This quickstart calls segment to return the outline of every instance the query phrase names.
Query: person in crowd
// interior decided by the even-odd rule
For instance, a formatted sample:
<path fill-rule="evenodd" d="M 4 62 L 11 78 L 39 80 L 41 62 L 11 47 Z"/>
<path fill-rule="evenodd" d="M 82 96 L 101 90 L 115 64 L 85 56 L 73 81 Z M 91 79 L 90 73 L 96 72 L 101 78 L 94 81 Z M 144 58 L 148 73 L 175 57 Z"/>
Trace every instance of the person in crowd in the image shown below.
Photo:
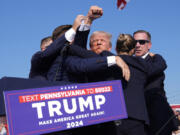
<path fill-rule="evenodd" d="M 148 134 L 151 135 L 156 135 L 154 134 L 163 135 L 171 135 L 173 130 L 177 130 L 175 129 L 177 128 L 174 123 L 171 119 L 174 115 L 172 110 L 167 100 L 167 98 L 165 94 L 164 86 L 164 82 L 165 76 L 164 72 L 159 72 L 158 74 L 153 76 L 149 78 L 148 79 L 145 90 L 145 95 L 146 103 L 149 115 L 150 121 L 150 126 L 148 129 Z M 150 63 L 153 63 L 154 59 L 154 57 L 150 57 L 149 52 L 150 49 L 152 45 L 151 41 L 151 37 L 150 33 L 144 30 L 139 30 L 135 32 L 134 32 L 133 36 L 136 41 L 135 52 L 135 56 L 140 57 L 141 57 Z"/>
<path fill-rule="evenodd" d="M 8 128 L 7 121 L 5 116 L 1 116 L 3 117 L 0 117 L 0 135 L 8 135 L 9 133 L 8 132 Z"/>
<path fill-rule="evenodd" d="M 173 109 L 174 115 L 175 113 L 177 128 L 178 126 L 178 130 L 174 131 L 172 135 L 180 135 L 180 110 Z"/>
<path fill-rule="evenodd" d="M 180 110 L 176 110 L 176 114 L 174 115 L 176 115 L 179 122 L 178 127 L 179 125 L 179 130 L 180 128 Z"/>

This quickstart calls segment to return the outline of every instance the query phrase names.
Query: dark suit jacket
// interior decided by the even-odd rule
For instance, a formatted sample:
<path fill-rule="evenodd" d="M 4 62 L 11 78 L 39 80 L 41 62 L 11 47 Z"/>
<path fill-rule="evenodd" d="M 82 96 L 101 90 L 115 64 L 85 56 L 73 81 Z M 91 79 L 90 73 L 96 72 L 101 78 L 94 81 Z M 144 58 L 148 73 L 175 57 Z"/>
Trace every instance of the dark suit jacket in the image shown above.
<path fill-rule="evenodd" d="M 65 35 L 62 35 L 61 37 L 56 40 L 49 46 L 47 48 L 44 52 L 40 51 L 34 54 L 31 60 L 31 67 L 30 71 L 29 78 L 35 78 L 41 80 L 48 80 L 53 81 L 56 75 L 58 79 L 59 78 L 61 71 L 57 76 L 56 74 L 62 60 L 61 50 L 66 46 L 67 40 L 65 39 Z M 77 33 L 75 37 L 74 43 L 83 48 L 86 48 L 88 33 L 89 33 L 89 29 L 88 31 L 77 31 Z M 81 41 L 80 39 L 81 37 Z"/>
<path fill-rule="evenodd" d="M 80 83 L 91 82 L 87 76 L 89 77 L 89 73 L 90 74 L 97 77 L 95 73 L 97 71 L 105 72 L 105 69 L 106 71 L 108 67 L 107 64 L 107 58 L 105 57 L 90 58 L 84 59 L 77 56 L 68 56 L 65 61 L 64 67 L 66 75 L 63 80 L 66 80 L 73 83 Z"/>
<path fill-rule="evenodd" d="M 146 91 L 156 92 L 164 96 L 165 96 L 164 85 L 165 75 L 163 71 L 155 75 L 150 77 L 149 79 L 148 77 L 148 81 L 146 87 Z M 154 58 L 153 58 L 148 55 L 145 59 L 148 63 L 152 63 L 154 62 Z"/>
<path fill-rule="evenodd" d="M 63 66 L 64 68 L 64 60 L 66 59 L 67 55 L 67 51 L 70 47 L 72 48 L 76 45 L 82 48 L 86 48 L 87 40 L 89 32 L 89 30 L 87 31 L 81 31 L 83 32 L 77 31 L 77 33 L 73 44 L 69 46 L 66 46 L 67 48 L 56 57 L 50 67 L 47 74 L 47 77 L 49 81 L 61 81 L 63 80 L 63 76 L 65 76 L 67 75 L 63 73 L 65 72 Z M 81 41 L 80 39 L 81 36 Z M 65 79 L 64 81 L 66 81 Z"/>
<path fill-rule="evenodd" d="M 163 71 L 160 72 L 148 78 L 148 80 L 145 89 L 145 95 L 146 103 L 149 115 L 150 121 L 150 131 L 154 134 L 161 129 L 162 130 L 160 134 L 161 135 L 168 134 L 169 132 L 169 135 L 172 131 L 177 129 L 177 126 L 174 121 L 175 121 L 175 117 L 173 118 L 174 114 L 167 100 L 165 93 L 164 87 L 164 83 L 165 75 Z M 153 58 L 148 55 L 145 60 L 149 63 L 153 63 L 154 62 L 154 58 Z M 167 125 L 167 126 L 163 128 L 162 128 L 166 123 Z M 171 121 L 168 120 L 172 119 Z M 168 123 L 166 122 L 169 121 Z"/>
<path fill-rule="evenodd" d="M 145 121 L 147 125 L 149 122 L 146 108 L 144 96 L 144 88 L 146 83 L 147 77 L 158 73 L 166 68 L 166 65 L 161 56 L 157 55 L 154 57 L 156 57 L 154 63 L 149 64 L 149 63 L 144 62 L 146 61 L 141 58 L 134 57 L 128 56 L 119 56 L 121 57 L 128 63 L 130 70 L 131 74 L 131 78 L 129 82 L 127 83 L 122 77 L 121 69 L 117 67 L 115 67 L 107 68 L 107 62 L 104 68 L 97 68 L 97 63 L 93 65 L 91 64 L 90 63 L 90 67 L 88 63 L 89 60 L 92 63 L 93 60 L 99 59 L 100 56 L 97 55 L 90 51 L 83 52 L 83 49 L 79 49 L 78 51 L 74 50 L 74 53 L 72 49 L 71 48 L 71 53 L 75 55 L 78 55 L 80 57 L 74 56 L 72 56 L 67 59 L 66 63 L 66 67 L 69 73 L 72 75 L 72 73 L 70 72 L 77 73 L 86 73 L 86 74 L 88 78 L 88 82 L 93 82 L 111 80 L 119 79 L 122 80 L 124 91 L 125 99 L 127 107 L 128 117 L 132 118 Z M 113 55 L 108 52 L 104 52 L 100 55 Z M 97 57 L 96 59 L 82 59 L 83 58 L 87 58 L 88 57 Z M 87 73 L 91 70 L 88 68 L 93 68 L 93 72 Z"/>
<path fill-rule="evenodd" d="M 146 84 L 147 80 L 147 78 L 153 75 L 155 75 L 162 71 L 166 68 L 166 64 L 165 62 L 160 55 L 155 55 L 154 58 L 155 59 L 154 63 L 149 63 L 144 61 L 143 59 L 134 57 L 126 56 L 120 56 L 129 66 L 131 74 L 131 77 L 127 85 L 125 81 L 123 81 L 125 85 L 124 90 L 125 99 L 127 107 L 128 116 L 131 118 L 134 118 L 139 120 L 143 120 L 147 123 L 145 124 L 149 124 L 148 113 L 147 113 L 145 100 L 144 93 L 144 88 Z M 118 78 L 117 74 L 116 77 L 117 78 Z"/>
<path fill-rule="evenodd" d="M 45 51 L 40 51 L 36 53 L 32 56 L 31 63 L 31 67 L 29 75 L 29 78 L 34 78 L 42 80 L 46 80 L 47 79 L 46 76 L 50 66 L 53 62 L 55 58 L 59 55 L 60 51 L 64 46 L 67 41 L 65 38 L 64 34 L 63 36 L 54 41 L 50 46 L 49 45 Z"/>

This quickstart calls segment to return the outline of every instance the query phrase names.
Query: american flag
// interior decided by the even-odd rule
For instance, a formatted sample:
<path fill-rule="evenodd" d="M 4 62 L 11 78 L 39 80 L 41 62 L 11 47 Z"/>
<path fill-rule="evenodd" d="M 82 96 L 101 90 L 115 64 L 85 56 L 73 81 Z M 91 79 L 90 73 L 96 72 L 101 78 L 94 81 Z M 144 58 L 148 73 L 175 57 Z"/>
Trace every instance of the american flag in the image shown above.
<path fill-rule="evenodd" d="M 122 10 L 122 8 L 123 10 L 126 5 L 130 0 L 117 0 L 117 5 L 118 9 Z"/>

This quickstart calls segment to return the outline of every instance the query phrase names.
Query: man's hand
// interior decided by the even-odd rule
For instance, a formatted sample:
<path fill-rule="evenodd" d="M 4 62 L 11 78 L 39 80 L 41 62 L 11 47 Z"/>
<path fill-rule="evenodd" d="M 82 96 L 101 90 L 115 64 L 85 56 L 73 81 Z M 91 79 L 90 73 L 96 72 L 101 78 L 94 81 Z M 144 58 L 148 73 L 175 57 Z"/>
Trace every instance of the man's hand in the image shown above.
<path fill-rule="evenodd" d="M 130 71 L 128 66 L 124 61 L 123 59 L 118 56 L 116 56 L 116 62 L 117 66 L 119 66 L 122 70 L 123 77 L 124 77 L 126 81 L 129 81 L 130 77 Z"/>
<path fill-rule="evenodd" d="M 150 52 L 149 54 L 152 58 L 153 56 L 154 58 L 155 54 Z"/>
<path fill-rule="evenodd" d="M 83 19 L 84 20 L 86 17 L 82 15 L 77 15 L 77 16 L 74 21 L 72 28 L 76 31 L 77 29 L 80 25 Z"/>
<path fill-rule="evenodd" d="M 101 17 L 103 14 L 103 9 L 97 6 L 91 6 L 88 12 L 87 16 L 89 23 L 93 23 L 91 22 L 96 19 Z"/>

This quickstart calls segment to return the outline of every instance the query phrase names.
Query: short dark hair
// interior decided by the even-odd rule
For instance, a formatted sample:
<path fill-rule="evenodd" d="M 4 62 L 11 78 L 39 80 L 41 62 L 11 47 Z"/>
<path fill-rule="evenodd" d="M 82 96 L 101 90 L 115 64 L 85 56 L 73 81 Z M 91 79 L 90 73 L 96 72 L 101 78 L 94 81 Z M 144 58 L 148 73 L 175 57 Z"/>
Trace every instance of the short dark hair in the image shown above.
<path fill-rule="evenodd" d="M 49 36 L 44 38 L 41 40 L 41 45 L 39 46 L 42 46 L 43 42 L 47 42 L 53 39 L 51 38 L 53 37 Z"/>
<path fill-rule="evenodd" d="M 148 31 L 142 30 L 138 30 L 134 32 L 133 35 L 133 36 L 138 33 L 145 33 L 150 41 L 151 41 L 151 35 Z"/>
<path fill-rule="evenodd" d="M 129 34 L 120 34 L 118 37 L 116 44 L 116 52 L 118 53 L 123 52 L 127 52 L 128 53 L 133 49 L 135 48 L 136 43 L 133 37 Z"/>
<path fill-rule="evenodd" d="M 62 25 L 57 27 L 56 27 L 53 32 L 52 35 L 52 39 L 53 41 L 57 39 L 57 38 L 63 34 L 73 26 L 71 25 Z"/>

